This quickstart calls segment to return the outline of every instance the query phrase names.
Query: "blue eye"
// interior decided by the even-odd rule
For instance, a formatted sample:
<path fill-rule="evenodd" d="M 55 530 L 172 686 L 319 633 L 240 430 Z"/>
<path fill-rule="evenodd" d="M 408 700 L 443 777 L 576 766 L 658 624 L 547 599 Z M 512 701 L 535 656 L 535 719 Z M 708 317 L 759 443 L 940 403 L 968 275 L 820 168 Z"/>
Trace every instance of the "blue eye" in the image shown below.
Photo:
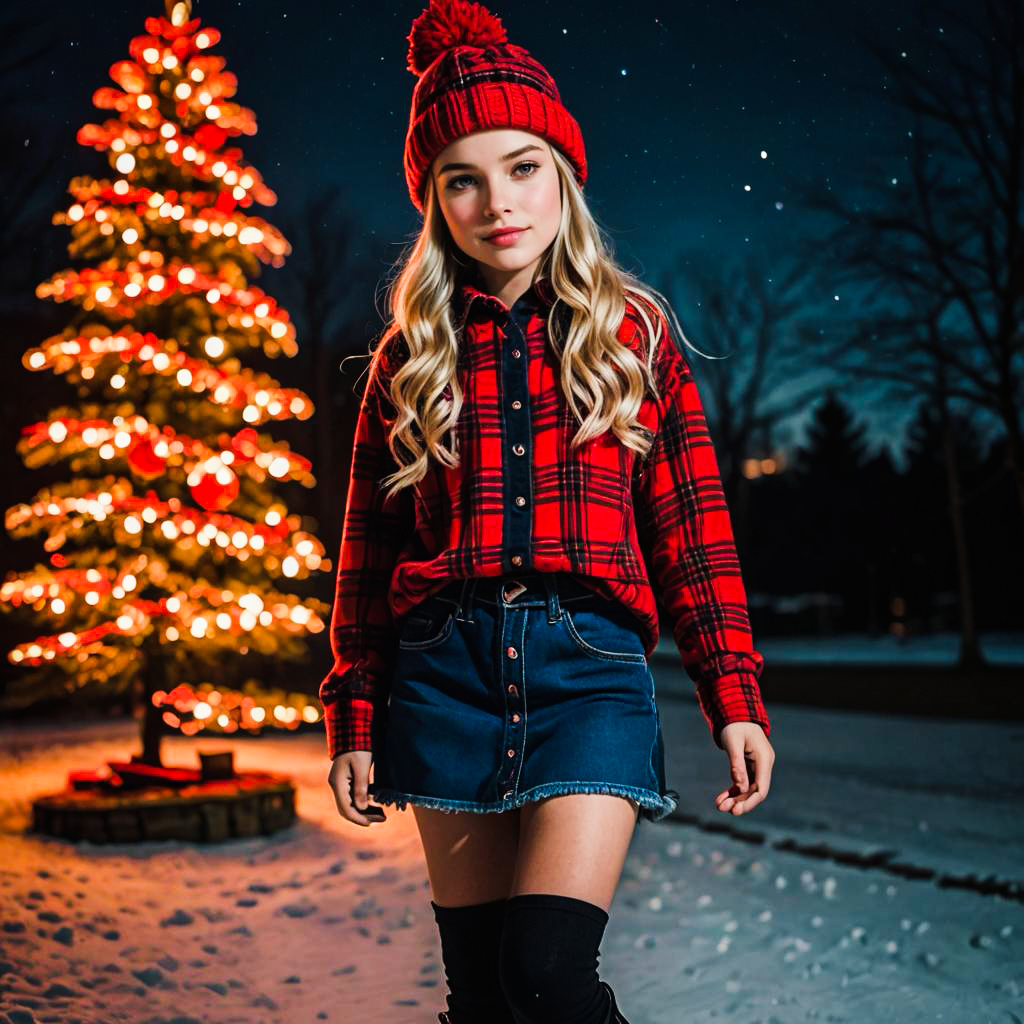
<path fill-rule="evenodd" d="M 457 182 L 467 179 L 472 180 L 472 176 L 467 174 L 452 177 L 448 181 L 447 188 L 454 191 L 463 191 L 463 189 L 455 187 Z M 523 161 L 515 166 L 514 170 L 517 171 L 521 168 L 526 167 L 537 169 L 540 165 L 532 161 Z M 532 176 L 533 170 L 525 177 Z"/>

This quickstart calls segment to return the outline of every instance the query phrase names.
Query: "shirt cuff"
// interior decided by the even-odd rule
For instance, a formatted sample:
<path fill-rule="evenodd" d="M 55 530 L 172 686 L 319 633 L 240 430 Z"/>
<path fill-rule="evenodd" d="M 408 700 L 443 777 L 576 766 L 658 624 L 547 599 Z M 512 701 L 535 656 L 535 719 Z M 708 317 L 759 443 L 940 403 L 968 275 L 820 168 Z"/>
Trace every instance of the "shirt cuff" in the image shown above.
<path fill-rule="evenodd" d="M 727 725 L 736 722 L 755 722 L 761 726 L 766 736 L 770 738 L 771 726 L 763 701 L 756 675 L 738 672 L 720 678 L 712 683 L 704 683 L 697 686 L 698 702 L 711 731 L 714 743 L 721 749 L 725 749 L 720 738 L 721 730 Z"/>
<path fill-rule="evenodd" d="M 336 701 L 323 705 L 323 709 L 329 758 L 332 760 L 341 754 L 356 750 L 372 751 L 372 728 L 374 709 L 373 703 L 363 698 L 342 696 Z"/>

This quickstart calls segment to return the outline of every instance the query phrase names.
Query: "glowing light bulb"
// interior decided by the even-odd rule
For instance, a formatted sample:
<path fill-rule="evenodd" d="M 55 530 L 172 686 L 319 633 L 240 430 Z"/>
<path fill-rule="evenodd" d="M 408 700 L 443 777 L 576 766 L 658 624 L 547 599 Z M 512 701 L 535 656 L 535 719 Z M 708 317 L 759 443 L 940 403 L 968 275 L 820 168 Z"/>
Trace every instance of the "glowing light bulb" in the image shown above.
<path fill-rule="evenodd" d="M 205 340 L 204 347 L 207 355 L 213 358 L 218 358 L 224 353 L 225 347 L 223 340 L 219 336 L 211 335 Z"/>
<path fill-rule="evenodd" d="M 126 152 L 119 155 L 115 162 L 115 166 L 118 171 L 123 174 L 129 174 L 135 167 L 136 162 L 135 157 L 131 154 Z"/>

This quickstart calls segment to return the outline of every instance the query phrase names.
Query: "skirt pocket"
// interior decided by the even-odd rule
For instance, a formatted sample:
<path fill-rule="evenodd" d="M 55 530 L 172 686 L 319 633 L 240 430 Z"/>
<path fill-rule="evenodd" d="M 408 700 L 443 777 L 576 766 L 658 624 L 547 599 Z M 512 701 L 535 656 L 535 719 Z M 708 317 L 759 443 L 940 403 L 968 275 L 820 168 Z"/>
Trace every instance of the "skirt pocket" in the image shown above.
<path fill-rule="evenodd" d="M 634 623 L 630 614 L 613 602 L 596 597 L 575 604 L 571 607 L 567 604 L 562 606 L 562 619 L 565 629 L 575 646 L 588 657 L 599 660 L 646 664 L 645 646 L 638 625 Z"/>
<path fill-rule="evenodd" d="M 422 650 L 441 645 L 451 634 L 454 623 L 454 613 L 453 606 L 433 598 L 428 598 L 407 613 L 400 627 L 398 646 L 406 650 Z"/>

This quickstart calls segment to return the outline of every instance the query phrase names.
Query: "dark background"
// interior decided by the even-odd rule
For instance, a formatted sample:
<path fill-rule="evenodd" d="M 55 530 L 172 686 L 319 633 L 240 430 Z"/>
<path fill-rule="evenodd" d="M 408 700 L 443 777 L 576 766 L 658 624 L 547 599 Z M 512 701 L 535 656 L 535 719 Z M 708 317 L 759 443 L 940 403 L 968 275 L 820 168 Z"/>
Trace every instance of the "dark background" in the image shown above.
<path fill-rule="evenodd" d="M 739 544 L 756 636 L 865 634 L 911 638 L 957 632 L 965 666 L 981 661 L 978 633 L 1024 627 L 1022 499 L 1012 435 L 1021 433 L 1023 272 L 1020 163 L 1024 133 L 990 127 L 1009 107 L 1003 83 L 1021 60 L 1020 2 L 999 2 L 974 11 L 908 3 L 638 3 L 491 5 L 514 41 L 547 65 L 583 132 L 590 167 L 586 193 L 622 264 L 669 296 L 692 345 L 720 361 L 686 350 L 704 396 Z M 255 282 L 282 301 L 298 324 L 299 357 L 266 366 L 286 385 L 306 389 L 318 406 L 312 421 L 278 425 L 276 432 L 313 461 L 318 487 L 286 495 L 292 507 L 308 514 L 333 561 L 339 539 L 362 360 L 342 357 L 365 354 L 385 323 L 384 288 L 421 222 L 406 193 L 402 154 L 414 76 L 405 69 L 409 27 L 424 4 L 284 4 L 196 2 L 192 13 L 224 34 L 215 48 L 240 81 L 236 100 L 257 114 L 259 133 L 238 143 L 280 200 L 274 208 L 254 210 L 285 232 L 294 252 Z M 21 354 L 67 322 L 68 309 L 36 298 L 35 286 L 68 265 L 69 230 L 49 223 L 75 174 L 109 175 L 106 157 L 75 144 L 79 126 L 106 118 L 90 97 L 160 5 L 154 3 L 46 4 L 45 13 L 4 13 L 2 42 L 0 305 L 4 324 L 2 469 L 6 507 L 31 498 L 60 468 L 26 469 L 13 449 L 20 430 L 68 398 L 63 381 L 24 370 Z M 43 555 L 37 542 L 0 539 L 4 567 L 28 568 Z M 303 672 L 312 691 L 327 668 L 326 637 L 320 637 Z M 985 164 L 1007 174 L 1002 204 L 986 194 Z M 922 239 L 924 196 L 942 252 Z M 961 122 L 927 115 L 961 99 Z M 307 589 L 329 601 L 332 574 L 322 574 Z M 26 636 L 2 618 L 5 651 Z M 972 161 L 972 140 L 989 135 L 993 150 Z M 960 267 L 959 293 L 941 269 Z M 905 99 L 914 82 L 928 103 Z"/>

